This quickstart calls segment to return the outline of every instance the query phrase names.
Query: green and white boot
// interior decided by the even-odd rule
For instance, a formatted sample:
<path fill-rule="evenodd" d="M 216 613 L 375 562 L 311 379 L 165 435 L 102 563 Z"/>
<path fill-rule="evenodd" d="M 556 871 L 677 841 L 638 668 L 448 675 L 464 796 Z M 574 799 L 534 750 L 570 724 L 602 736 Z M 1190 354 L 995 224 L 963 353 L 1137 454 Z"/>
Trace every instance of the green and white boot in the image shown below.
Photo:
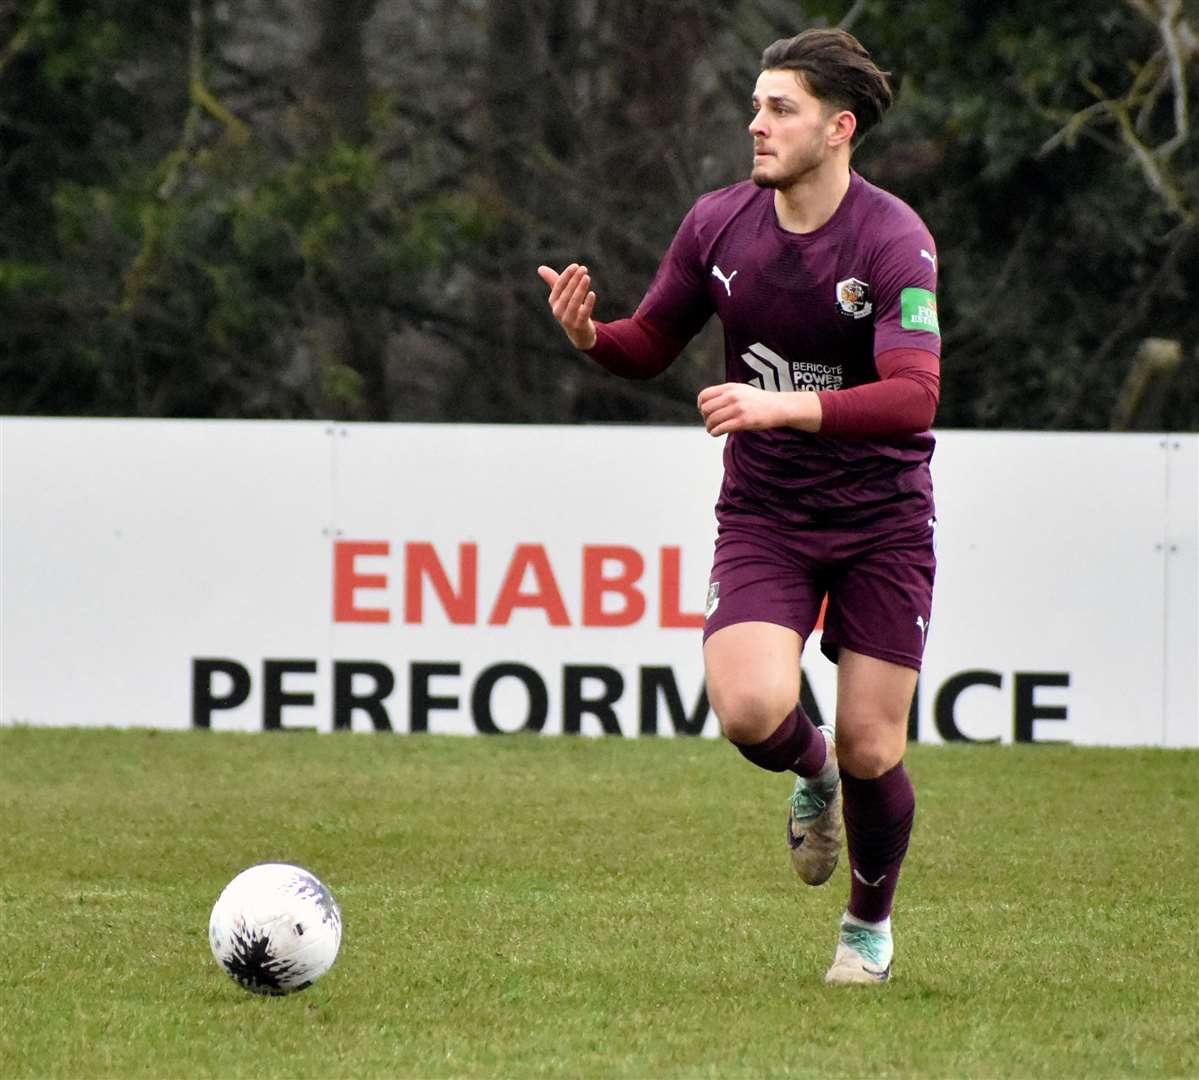
<path fill-rule="evenodd" d="M 840 855 L 842 830 L 842 800 L 833 729 L 827 725 L 819 728 L 827 741 L 828 757 L 821 777 L 808 779 L 797 777 L 794 791 L 789 800 L 787 838 L 793 867 L 805 883 L 816 886 L 825 883 L 835 870 Z"/>
<path fill-rule="evenodd" d="M 849 923 L 843 920 L 833 963 L 826 973 L 825 982 L 835 985 L 875 984 L 887 981 L 890 977 L 893 955 L 893 942 L 888 919 L 886 930 L 878 930 Z"/>

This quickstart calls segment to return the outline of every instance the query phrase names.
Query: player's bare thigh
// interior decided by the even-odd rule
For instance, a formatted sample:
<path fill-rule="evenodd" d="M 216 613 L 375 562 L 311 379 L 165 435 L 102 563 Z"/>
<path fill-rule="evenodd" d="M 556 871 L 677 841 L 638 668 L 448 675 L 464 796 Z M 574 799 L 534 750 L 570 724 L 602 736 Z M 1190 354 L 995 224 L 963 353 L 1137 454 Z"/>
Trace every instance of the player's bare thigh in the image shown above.
<path fill-rule="evenodd" d="M 803 639 L 795 631 L 775 623 L 750 621 L 731 624 L 713 632 L 704 643 L 705 673 L 709 700 L 725 735 L 732 742 L 747 745 L 763 741 L 773 733 L 799 701 Z"/>
<path fill-rule="evenodd" d="M 840 767 L 857 778 L 868 779 L 880 776 L 899 763 L 905 752 L 909 709 L 919 673 L 914 669 L 842 648 L 838 658 L 836 729 L 837 754 Z"/>

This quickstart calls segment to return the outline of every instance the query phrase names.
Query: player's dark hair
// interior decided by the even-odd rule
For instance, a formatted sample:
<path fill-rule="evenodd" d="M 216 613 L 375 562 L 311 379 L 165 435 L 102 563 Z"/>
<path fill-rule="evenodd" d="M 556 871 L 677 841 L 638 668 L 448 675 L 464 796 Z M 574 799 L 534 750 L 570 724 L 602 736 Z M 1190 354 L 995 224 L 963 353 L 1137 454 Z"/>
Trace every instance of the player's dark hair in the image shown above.
<path fill-rule="evenodd" d="M 857 121 L 855 142 L 879 122 L 894 99 L 887 73 L 879 69 L 867 51 L 853 35 L 842 29 L 808 29 L 791 38 L 778 40 L 765 49 L 762 56 L 762 70 L 790 70 L 796 73 L 805 89 L 824 104 L 853 112 Z"/>

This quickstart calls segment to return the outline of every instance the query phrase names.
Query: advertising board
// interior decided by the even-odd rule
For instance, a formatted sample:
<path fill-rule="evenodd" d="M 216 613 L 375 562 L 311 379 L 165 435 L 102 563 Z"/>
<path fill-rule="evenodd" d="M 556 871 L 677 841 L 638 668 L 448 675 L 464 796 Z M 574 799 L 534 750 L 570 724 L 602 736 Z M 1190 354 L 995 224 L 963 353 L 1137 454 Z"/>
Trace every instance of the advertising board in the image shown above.
<path fill-rule="evenodd" d="M 512 732 L 621 736 L 719 735 L 702 688 L 701 626 L 714 537 L 721 443 L 697 428 L 327 424 L 323 423 L 42 420 L 0 419 L 0 724 L 233 730 L 310 729 L 466 734 Z M 919 741 L 1059 741 L 1095 745 L 1199 745 L 1196 669 L 1199 665 L 1199 486 L 1196 437 L 943 432 L 936 453 L 938 583 L 925 660 L 909 730 Z M 836 710 L 836 671 L 811 641 L 804 655 L 808 712 L 831 721 Z"/>

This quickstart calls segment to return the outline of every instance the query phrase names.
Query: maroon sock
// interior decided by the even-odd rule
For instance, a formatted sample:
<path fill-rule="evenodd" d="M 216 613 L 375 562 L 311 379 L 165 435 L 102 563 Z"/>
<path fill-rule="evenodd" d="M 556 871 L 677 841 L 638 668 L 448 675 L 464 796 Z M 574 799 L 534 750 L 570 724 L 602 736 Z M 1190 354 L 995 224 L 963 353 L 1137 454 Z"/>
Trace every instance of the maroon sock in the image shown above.
<path fill-rule="evenodd" d="M 761 768 L 775 772 L 793 771 L 804 778 L 818 775 L 825 763 L 827 755 L 827 744 L 823 734 L 797 705 L 768 738 L 760 742 L 747 745 L 734 743 L 739 752 L 750 761 Z"/>
<path fill-rule="evenodd" d="M 851 871 L 851 889 L 848 912 L 856 918 L 872 922 L 882 921 L 890 915 L 902 862 L 906 853 L 914 819 L 915 797 L 913 788 L 902 762 L 875 779 L 858 779 L 842 770 L 843 809 Z"/>

